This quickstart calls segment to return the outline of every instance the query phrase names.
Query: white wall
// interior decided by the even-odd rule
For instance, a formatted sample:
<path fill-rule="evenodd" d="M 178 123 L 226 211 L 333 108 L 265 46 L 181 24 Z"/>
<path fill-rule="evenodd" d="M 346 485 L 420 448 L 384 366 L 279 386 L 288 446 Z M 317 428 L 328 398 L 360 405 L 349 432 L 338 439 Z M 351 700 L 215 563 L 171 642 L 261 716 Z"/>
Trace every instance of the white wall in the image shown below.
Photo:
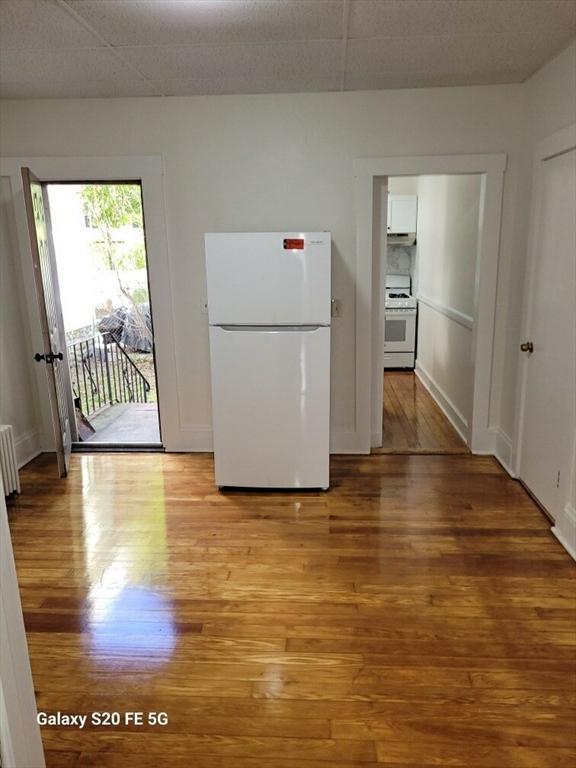
<path fill-rule="evenodd" d="M 15 226 L 14 213 L 9 177 L 0 177 L 0 424 L 12 424 L 15 438 L 18 463 L 20 467 L 38 453 L 40 444 L 35 402 L 35 386 L 31 370 L 33 351 L 31 347 L 28 317 L 26 312 Z"/>
<path fill-rule="evenodd" d="M 207 319 L 201 312 L 205 288 L 203 233 L 209 231 L 308 229 L 329 229 L 334 237 L 333 295 L 342 300 L 342 316 L 334 322 L 332 409 L 332 424 L 336 445 L 346 451 L 346 436 L 355 426 L 355 216 L 353 196 L 353 159 L 360 156 L 508 152 L 509 164 L 506 176 L 501 260 L 504 265 L 516 258 L 521 245 L 514 230 L 525 124 L 525 99 L 523 86 L 504 86 L 348 93 L 145 99 L 12 101 L 2 103 L 1 151 L 4 156 L 91 156 L 163 154 L 165 163 L 165 188 L 169 253 L 176 325 L 177 379 L 181 395 L 180 422 L 187 430 L 210 425 L 209 369 Z"/>
<path fill-rule="evenodd" d="M 388 181 L 389 191 L 390 194 L 408 195 L 417 195 L 418 183 L 418 177 L 414 177 L 407 176 L 405 177 L 390 177 Z"/>
<path fill-rule="evenodd" d="M 474 314 L 475 275 L 478 247 L 481 192 L 481 177 L 477 175 L 455 176 L 421 176 L 418 182 L 417 280 L 419 304 L 417 359 L 417 371 L 439 397 L 461 434 L 468 438 L 472 415 L 473 393 L 473 378 L 472 321 Z"/>
<path fill-rule="evenodd" d="M 574 42 L 562 52 L 547 65 L 537 72 L 526 84 L 529 97 L 529 125 L 532 141 L 536 142 L 569 125 L 576 121 L 576 42 Z"/>
<path fill-rule="evenodd" d="M 418 187 L 418 231 L 417 260 L 420 286 L 419 293 L 468 316 L 474 315 L 475 274 L 478 246 L 481 182 L 481 175 L 455 175 L 451 176 L 420 176 Z"/>

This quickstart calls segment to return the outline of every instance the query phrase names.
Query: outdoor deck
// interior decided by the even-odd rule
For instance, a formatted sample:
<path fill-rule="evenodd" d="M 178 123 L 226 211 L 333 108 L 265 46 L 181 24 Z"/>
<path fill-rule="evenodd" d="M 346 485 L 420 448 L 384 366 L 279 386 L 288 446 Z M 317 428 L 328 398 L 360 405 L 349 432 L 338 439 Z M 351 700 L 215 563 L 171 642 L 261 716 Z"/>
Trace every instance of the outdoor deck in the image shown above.
<path fill-rule="evenodd" d="M 95 415 L 90 416 L 89 419 L 96 432 L 87 442 L 120 444 L 133 443 L 160 443 L 160 434 L 157 403 L 121 403 L 112 406 Z"/>

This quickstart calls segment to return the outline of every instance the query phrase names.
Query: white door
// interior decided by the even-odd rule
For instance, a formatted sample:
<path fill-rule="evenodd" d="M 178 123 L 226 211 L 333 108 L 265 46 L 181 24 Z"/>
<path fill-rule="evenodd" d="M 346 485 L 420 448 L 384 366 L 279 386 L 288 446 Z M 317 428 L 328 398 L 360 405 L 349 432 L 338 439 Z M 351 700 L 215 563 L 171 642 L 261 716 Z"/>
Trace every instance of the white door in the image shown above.
<path fill-rule="evenodd" d="M 55 263 L 52 247 L 48 208 L 42 184 L 31 172 L 28 168 L 22 168 L 23 190 L 26 210 L 43 339 L 43 350 L 36 352 L 36 361 L 47 366 L 48 387 L 58 464 L 60 477 L 66 477 L 70 459 L 73 428 L 69 405 L 72 400 L 64 328 Z"/>
<path fill-rule="evenodd" d="M 572 448 L 576 426 L 576 255 L 576 148 L 540 162 L 540 198 L 534 232 L 535 245 L 532 287 L 528 315 L 528 334 L 523 343 L 527 357 L 526 365 L 525 396 L 521 421 L 521 444 L 520 477 L 548 512 L 555 518 L 567 496 Z"/>
<path fill-rule="evenodd" d="M 213 427 L 216 485 L 221 486 L 301 488 L 312 487 L 326 488 L 329 484 L 329 403 L 330 381 L 330 328 L 320 327 L 266 330 L 261 328 L 245 328 L 229 327 L 210 327 Z"/>
<path fill-rule="evenodd" d="M 239 325 L 271 325 L 330 324 L 331 295 L 330 278 L 330 233 L 255 233 L 205 234 L 209 324 L 214 325 L 232 324 Z"/>

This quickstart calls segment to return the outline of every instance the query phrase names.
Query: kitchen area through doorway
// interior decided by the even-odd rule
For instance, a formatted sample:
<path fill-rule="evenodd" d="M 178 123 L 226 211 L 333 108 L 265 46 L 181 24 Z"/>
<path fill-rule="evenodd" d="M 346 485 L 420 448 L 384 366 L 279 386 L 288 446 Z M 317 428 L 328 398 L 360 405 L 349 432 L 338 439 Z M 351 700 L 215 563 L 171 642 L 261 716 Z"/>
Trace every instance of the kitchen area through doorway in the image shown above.
<path fill-rule="evenodd" d="M 468 453 L 474 389 L 474 367 L 472 338 L 474 325 L 475 279 L 480 226 L 482 188 L 480 174 L 399 177 L 388 178 L 385 270 L 383 292 L 385 299 L 384 322 L 383 427 L 382 447 L 374 449 L 374 453 L 412 453 L 453 454 Z"/>

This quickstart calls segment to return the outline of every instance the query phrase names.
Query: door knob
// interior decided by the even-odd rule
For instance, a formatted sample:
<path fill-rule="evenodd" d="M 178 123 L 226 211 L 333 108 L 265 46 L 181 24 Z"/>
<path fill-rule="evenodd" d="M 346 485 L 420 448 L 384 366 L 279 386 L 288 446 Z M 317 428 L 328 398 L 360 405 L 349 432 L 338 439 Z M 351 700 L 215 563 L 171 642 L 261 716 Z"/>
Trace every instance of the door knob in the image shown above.
<path fill-rule="evenodd" d="M 40 362 L 41 360 L 45 360 L 47 364 L 53 364 L 54 360 L 58 360 L 63 361 L 63 353 L 62 352 L 58 353 L 47 353 L 46 355 L 38 353 L 34 354 L 34 358 L 36 362 Z"/>
<path fill-rule="evenodd" d="M 533 342 L 529 341 L 521 344 L 520 347 L 521 351 L 530 353 L 530 354 L 534 352 L 534 347 Z"/>

